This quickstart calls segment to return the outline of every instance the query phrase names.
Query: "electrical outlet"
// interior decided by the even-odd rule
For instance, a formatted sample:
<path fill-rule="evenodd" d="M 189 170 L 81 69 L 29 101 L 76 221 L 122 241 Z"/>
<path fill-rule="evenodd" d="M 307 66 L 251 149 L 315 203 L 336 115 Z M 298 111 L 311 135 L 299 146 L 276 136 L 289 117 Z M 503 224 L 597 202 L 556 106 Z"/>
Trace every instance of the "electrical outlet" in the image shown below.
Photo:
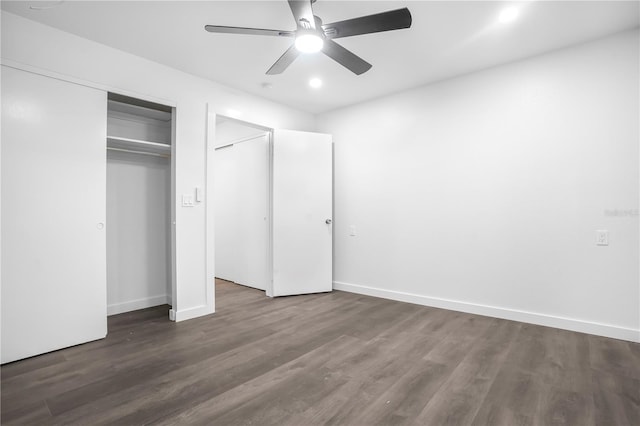
<path fill-rule="evenodd" d="M 608 234 L 608 230 L 596 230 L 596 245 L 601 246 L 608 246 L 609 244 Z"/>

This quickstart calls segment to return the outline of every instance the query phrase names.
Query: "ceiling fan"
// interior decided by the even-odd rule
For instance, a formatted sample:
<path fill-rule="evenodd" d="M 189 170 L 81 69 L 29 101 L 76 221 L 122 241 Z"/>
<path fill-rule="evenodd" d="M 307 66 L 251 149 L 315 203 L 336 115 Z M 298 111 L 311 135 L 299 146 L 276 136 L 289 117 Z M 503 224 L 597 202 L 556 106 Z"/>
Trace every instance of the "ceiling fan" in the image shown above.
<path fill-rule="evenodd" d="M 357 75 L 361 74 L 369 70 L 372 65 L 335 42 L 334 39 L 366 34 L 407 28 L 411 26 L 412 18 L 408 9 L 404 8 L 327 24 L 323 24 L 322 20 L 313 14 L 312 5 L 317 0 L 288 0 L 289 6 L 296 21 L 297 29 L 292 31 L 211 25 L 206 25 L 205 30 L 209 32 L 238 34 L 263 35 L 295 38 L 295 42 L 271 67 L 265 74 L 271 75 L 280 74 L 302 53 L 311 53 L 321 51 L 328 56 Z"/>

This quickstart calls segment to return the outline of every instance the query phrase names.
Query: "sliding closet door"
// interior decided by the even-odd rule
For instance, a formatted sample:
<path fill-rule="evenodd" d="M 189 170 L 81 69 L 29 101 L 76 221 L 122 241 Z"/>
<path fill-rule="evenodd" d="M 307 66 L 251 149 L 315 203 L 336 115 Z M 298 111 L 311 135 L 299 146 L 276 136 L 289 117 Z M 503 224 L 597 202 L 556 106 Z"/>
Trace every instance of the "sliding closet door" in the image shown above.
<path fill-rule="evenodd" d="M 213 193 L 215 248 L 215 277 L 234 282 L 237 276 L 237 263 L 239 243 L 237 237 L 237 229 L 238 225 L 237 216 L 237 202 L 235 149 L 234 144 L 226 147 L 217 149 L 214 154 L 213 169 Z"/>
<path fill-rule="evenodd" d="M 263 135 L 251 140 L 239 143 L 234 146 L 236 166 L 236 201 L 237 239 L 239 246 L 237 253 L 237 265 L 235 282 L 265 291 L 269 280 L 269 192 L 269 135 Z"/>
<path fill-rule="evenodd" d="M 269 135 L 265 134 L 229 146 L 217 149 L 214 158 L 214 171 L 215 245 L 215 261 L 216 277 L 261 290 L 266 290 L 270 275 L 269 255 Z"/>
<path fill-rule="evenodd" d="M 106 268 L 105 237 L 106 163 L 105 154 L 107 99 L 105 92 L 2 66 L 2 155 L 1 159 L 2 209 L 2 363 L 8 362 L 105 337 L 106 333 Z"/>

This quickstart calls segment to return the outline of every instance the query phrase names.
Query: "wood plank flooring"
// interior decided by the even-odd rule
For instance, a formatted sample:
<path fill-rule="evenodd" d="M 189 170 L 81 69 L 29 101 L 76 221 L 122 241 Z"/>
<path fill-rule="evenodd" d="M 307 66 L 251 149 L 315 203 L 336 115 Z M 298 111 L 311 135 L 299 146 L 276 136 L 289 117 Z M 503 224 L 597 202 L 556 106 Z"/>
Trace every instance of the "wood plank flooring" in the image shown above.
<path fill-rule="evenodd" d="M 1 424 L 160 425 L 499 425 L 640 425 L 640 344 L 341 292 L 270 299 L 262 292 L 219 280 L 216 285 L 217 314 L 181 323 L 169 322 L 166 306 L 109 317 L 109 336 L 105 339 L 1 366 Z"/>

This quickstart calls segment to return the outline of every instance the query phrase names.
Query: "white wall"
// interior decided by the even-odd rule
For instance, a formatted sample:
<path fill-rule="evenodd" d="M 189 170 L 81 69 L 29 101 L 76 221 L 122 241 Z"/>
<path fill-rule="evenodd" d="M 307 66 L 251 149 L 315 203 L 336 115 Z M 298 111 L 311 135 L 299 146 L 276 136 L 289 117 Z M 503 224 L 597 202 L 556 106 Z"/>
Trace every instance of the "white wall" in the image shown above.
<path fill-rule="evenodd" d="M 112 151 L 107 151 L 107 228 L 107 311 L 109 315 L 169 303 L 171 298 L 170 199 L 171 177 L 170 159 L 161 157 Z"/>
<path fill-rule="evenodd" d="M 639 35 L 637 30 L 321 115 L 318 119 L 319 130 L 335 136 L 335 288 L 502 317 L 639 341 L 640 317 L 638 227 L 639 187 Z M 595 230 L 609 230 L 610 246 L 595 246 Z M 349 236 L 349 225 L 355 225 L 357 236 Z"/>
<path fill-rule="evenodd" d="M 176 263 L 177 294 L 173 301 L 177 321 L 213 312 L 213 294 L 207 297 L 213 287 L 213 274 L 205 275 L 206 256 L 214 255 L 205 251 L 205 203 L 185 209 L 178 203 L 184 193 L 192 194 L 195 187 L 205 187 L 206 139 L 207 102 L 217 114 L 230 115 L 268 127 L 313 130 L 315 125 L 313 116 L 176 70 L 2 11 L 2 44 L 1 55 L 3 64 L 49 71 L 60 75 L 90 82 L 109 90 L 160 102 L 165 101 L 177 105 L 175 161 L 176 165 Z"/>

